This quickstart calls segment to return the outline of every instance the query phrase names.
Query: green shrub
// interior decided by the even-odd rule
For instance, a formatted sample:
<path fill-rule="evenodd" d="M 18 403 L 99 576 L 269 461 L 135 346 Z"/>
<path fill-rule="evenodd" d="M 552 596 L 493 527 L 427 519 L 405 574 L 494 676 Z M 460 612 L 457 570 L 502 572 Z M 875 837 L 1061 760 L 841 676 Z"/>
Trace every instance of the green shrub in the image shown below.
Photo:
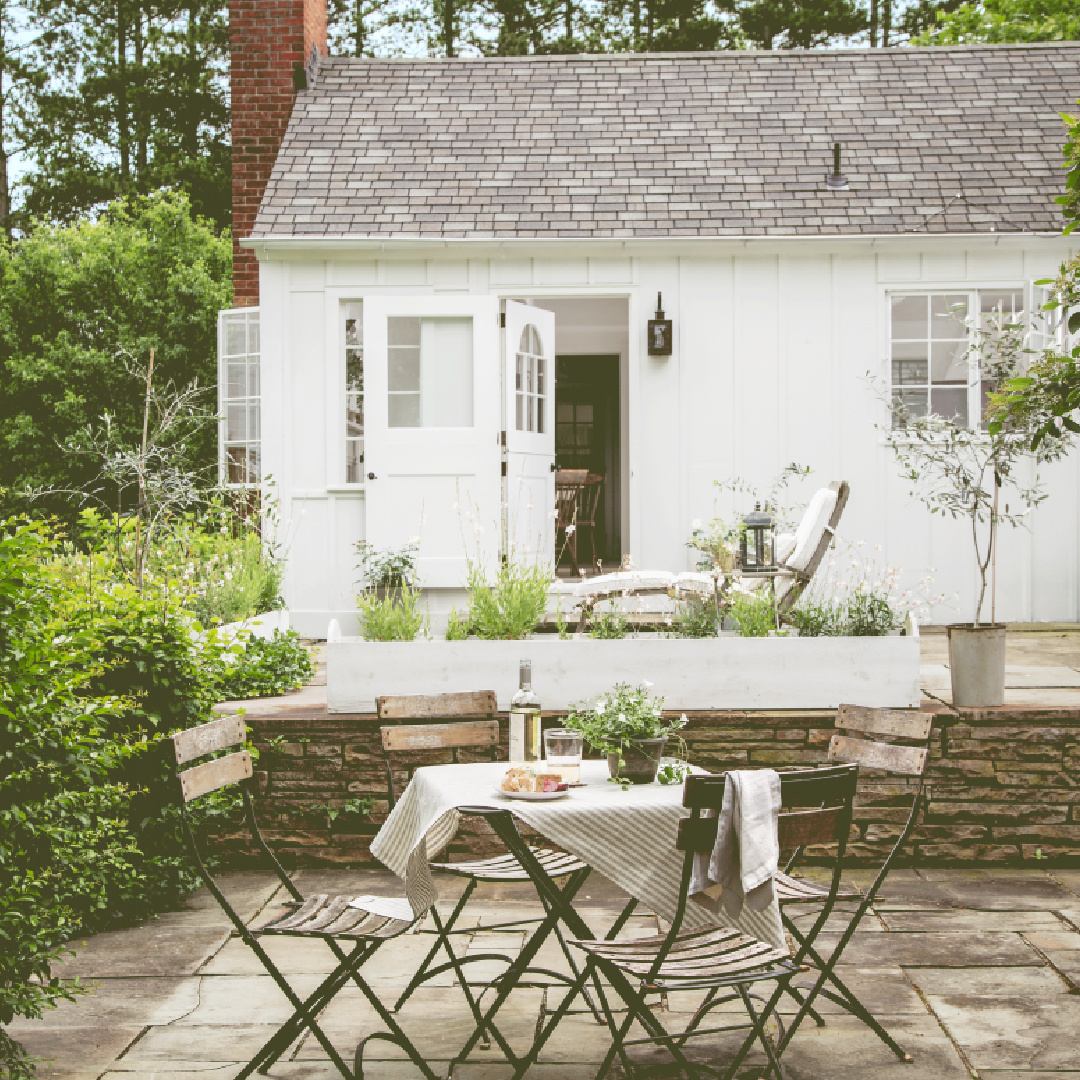
<path fill-rule="evenodd" d="M 892 610 L 887 596 L 881 593 L 872 591 L 856 591 L 849 599 L 847 605 L 847 624 L 846 633 L 851 636 L 884 636 L 899 623 Z"/>
<path fill-rule="evenodd" d="M 841 636 L 845 634 L 846 618 L 845 604 L 838 602 L 803 600 L 788 613 L 787 620 L 799 630 L 800 636 L 812 637 L 819 636 Z"/>
<path fill-rule="evenodd" d="M 448 617 L 445 635 L 446 640 L 451 641 L 466 640 L 470 633 L 470 621 L 468 615 L 458 616 L 455 606 Z"/>
<path fill-rule="evenodd" d="M 626 638 L 628 631 L 628 619 L 622 612 L 614 610 L 606 613 L 594 611 L 589 618 L 589 636 L 596 639 L 605 639 L 610 640 Z"/>
<path fill-rule="evenodd" d="M 485 572 L 477 565 L 469 565 L 468 584 L 470 592 L 470 618 L 473 632 L 482 639 L 521 639 L 535 630 L 545 612 L 552 575 L 548 568 L 506 561 L 502 564 L 493 583 L 489 583 Z"/>
<path fill-rule="evenodd" d="M 315 672 L 314 662 L 295 631 L 289 630 L 284 633 L 276 630 L 272 639 L 261 639 L 250 635 L 235 643 L 235 647 L 224 652 L 217 681 L 217 695 L 223 700 L 238 700 L 279 695 L 289 690 L 298 689 L 311 679 Z"/>
<path fill-rule="evenodd" d="M 695 638 L 714 637 L 718 635 L 720 619 L 716 600 L 712 598 L 708 599 L 690 596 L 680 604 L 678 615 L 672 628 L 677 636 Z"/>
<path fill-rule="evenodd" d="M 361 634 L 366 640 L 381 641 L 413 641 L 422 632 L 427 636 L 429 625 L 428 614 L 421 608 L 422 590 L 405 586 L 360 594 L 358 601 Z"/>
<path fill-rule="evenodd" d="M 729 613 L 741 636 L 752 637 L 765 637 L 777 629 L 777 618 L 776 603 L 771 591 L 764 587 L 751 594 L 735 593 L 731 598 Z"/>
<path fill-rule="evenodd" d="M 361 557 L 360 567 L 364 586 L 379 589 L 411 587 L 416 585 L 416 560 L 418 553 L 418 543 L 407 543 L 403 548 L 378 551 L 366 542 L 360 542 L 357 546 L 357 550 Z"/>

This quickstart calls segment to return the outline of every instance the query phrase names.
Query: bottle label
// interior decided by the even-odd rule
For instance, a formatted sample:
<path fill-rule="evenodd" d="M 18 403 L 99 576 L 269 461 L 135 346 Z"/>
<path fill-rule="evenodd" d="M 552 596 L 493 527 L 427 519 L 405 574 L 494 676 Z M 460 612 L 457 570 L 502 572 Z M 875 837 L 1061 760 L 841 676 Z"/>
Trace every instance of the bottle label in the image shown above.
<path fill-rule="evenodd" d="M 537 711 L 522 711 L 511 709 L 509 715 L 509 759 L 511 764 L 534 763 L 540 760 L 540 740 L 541 718 Z"/>

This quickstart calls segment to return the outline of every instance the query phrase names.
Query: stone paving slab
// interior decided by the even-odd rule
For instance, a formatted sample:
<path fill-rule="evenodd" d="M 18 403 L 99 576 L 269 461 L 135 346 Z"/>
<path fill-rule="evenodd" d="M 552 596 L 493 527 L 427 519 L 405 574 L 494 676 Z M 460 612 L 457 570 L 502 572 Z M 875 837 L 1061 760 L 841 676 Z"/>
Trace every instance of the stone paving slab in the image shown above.
<path fill-rule="evenodd" d="M 867 1069 L 886 1080 L 967 1077 L 965 1054 L 984 1080 L 1080 1079 L 1080 994 L 1071 993 L 1069 980 L 1080 976 L 1080 871 L 975 871 L 900 871 L 887 882 L 888 898 L 872 910 L 845 952 L 839 975 L 916 1058 L 915 1065 L 901 1065 L 874 1035 L 831 1003 L 818 999 L 826 1028 L 804 1023 L 783 1061 L 791 1080 L 863 1080 Z M 229 940 L 206 894 L 197 894 L 183 909 L 138 927 L 89 937 L 76 960 L 98 983 L 95 994 L 52 1011 L 41 1021 L 21 1023 L 11 1029 L 35 1053 L 55 1059 L 38 1074 L 48 1080 L 191 1080 L 232 1076 L 292 1011 L 285 998 L 241 940 Z M 426 1052 L 440 1077 L 473 1025 L 461 991 L 450 972 L 417 991 L 401 1012 L 402 1022 Z M 566 1019 L 530 1076 L 535 1080 L 576 1080 L 593 1076 L 609 1045 L 607 1029 L 582 1012 Z M 432 935 L 416 934 L 390 941 L 364 969 L 376 991 L 389 1006 L 433 942 Z M 311 991 L 335 961 L 322 943 L 297 939 L 263 939 L 299 993 Z M 325 1013 L 325 1028 L 347 1061 L 362 1034 L 377 1027 L 375 1012 L 356 987 L 346 986 Z M 515 1046 L 527 1046 L 539 1021 L 559 1004 L 560 989 L 522 988 L 512 996 L 499 1024 Z M 318 1042 L 307 1034 L 270 1073 L 278 1080 L 333 1080 L 337 1075 Z M 387 873 L 335 871 L 297 873 L 303 889 L 362 882 L 364 892 L 396 894 L 400 883 Z M 521 917 L 540 910 L 529 890 L 518 887 L 511 901 L 488 896 L 469 906 L 466 924 Z M 229 875 L 246 916 L 265 919 L 276 886 L 270 875 Z M 389 1042 L 371 1043 L 369 1080 L 415 1080 L 416 1071 Z M 456 1074 L 460 1080 L 508 1080 L 511 1070 L 489 1051 L 478 1050 Z M 504 946 L 513 952 L 523 937 L 516 930 L 456 938 L 460 953 Z M 622 906 L 616 898 L 580 903 L 579 910 L 594 932 L 604 933 Z M 674 995 L 656 1004 L 664 1023 L 676 1029 L 695 1005 L 691 995 Z M 629 937 L 657 933 L 656 916 L 638 912 L 624 930 Z M 539 954 L 546 967 L 569 970 L 553 937 Z M 693 1052 L 716 1056 L 740 1037 L 732 1035 Z M 662 1051 L 641 1048 L 634 1056 L 651 1066 L 665 1061 Z M 732 1020 L 737 1009 L 730 1004 L 715 1013 Z M 780 1012 L 790 1017 L 796 1005 L 785 999 Z M 822 944 L 834 943 L 838 934 L 831 927 Z M 645 1078 L 671 1075 L 649 1067 Z M 869 873 L 851 876 L 865 885 Z"/>

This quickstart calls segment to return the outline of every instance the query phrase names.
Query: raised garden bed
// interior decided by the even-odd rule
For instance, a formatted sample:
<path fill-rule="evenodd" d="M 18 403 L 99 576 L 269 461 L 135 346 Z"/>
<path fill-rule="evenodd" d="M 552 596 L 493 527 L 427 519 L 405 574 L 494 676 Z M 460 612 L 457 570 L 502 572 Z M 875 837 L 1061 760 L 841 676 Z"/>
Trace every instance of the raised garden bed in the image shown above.
<path fill-rule="evenodd" d="M 835 709 L 841 702 L 884 707 L 910 707 L 919 705 L 919 638 L 914 636 L 854 637 L 699 638 L 630 637 L 618 640 L 566 639 L 545 635 L 520 641 L 456 641 L 372 642 L 354 637 L 327 642 L 327 708 L 334 713 L 374 712 L 376 697 L 391 694 L 419 694 L 495 689 L 500 709 L 506 709 L 517 686 L 518 664 L 523 658 L 532 660 L 534 685 L 545 709 L 565 710 L 619 682 L 651 681 L 669 710 L 762 709 Z"/>

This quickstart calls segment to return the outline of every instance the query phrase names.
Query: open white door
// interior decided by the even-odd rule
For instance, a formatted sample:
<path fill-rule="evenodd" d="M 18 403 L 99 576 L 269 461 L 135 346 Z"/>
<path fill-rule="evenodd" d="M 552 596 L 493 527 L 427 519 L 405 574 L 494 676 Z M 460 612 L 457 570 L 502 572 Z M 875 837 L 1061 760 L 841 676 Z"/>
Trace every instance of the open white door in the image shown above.
<path fill-rule="evenodd" d="M 504 483 L 504 535 L 508 554 L 517 560 L 555 567 L 555 473 L 554 400 L 555 378 L 555 315 L 551 311 L 508 300 L 505 305 L 505 326 L 503 336 L 506 450 L 506 473 Z"/>
<path fill-rule="evenodd" d="M 498 302 L 494 297 L 410 295 L 364 299 L 366 538 L 376 550 L 398 549 L 411 542 L 419 542 L 418 581 L 423 587 L 463 587 L 469 559 L 491 572 L 499 563 L 500 493 L 499 321 Z"/>

